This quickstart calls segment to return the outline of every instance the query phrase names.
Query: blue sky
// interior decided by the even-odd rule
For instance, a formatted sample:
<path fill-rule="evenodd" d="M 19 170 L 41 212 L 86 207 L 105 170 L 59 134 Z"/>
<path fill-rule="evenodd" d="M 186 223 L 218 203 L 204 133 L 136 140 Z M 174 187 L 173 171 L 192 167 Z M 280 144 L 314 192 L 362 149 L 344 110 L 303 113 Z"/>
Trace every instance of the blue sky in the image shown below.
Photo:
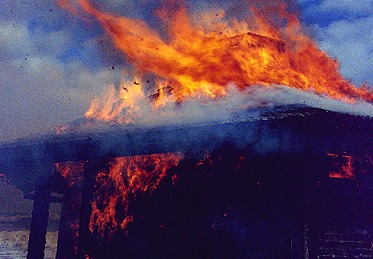
<path fill-rule="evenodd" d="M 62 124 L 80 117 L 86 110 L 93 97 L 105 91 L 109 83 L 118 81 L 124 62 L 122 55 L 111 46 L 110 41 L 94 22 L 88 23 L 59 8 L 53 0 L 2 0 L 0 13 L 0 140 L 7 140 L 36 133 L 47 130 L 58 124 Z M 358 85 L 365 81 L 373 86 L 373 0 L 297 0 L 302 14 L 301 20 L 309 33 L 331 57 L 335 57 L 340 61 L 342 74 Z M 147 19 L 150 23 L 157 23 L 150 15 L 155 6 L 155 1 L 145 0 L 96 0 L 103 9 L 127 16 Z M 191 8 L 202 8 L 211 6 L 212 4 L 229 8 L 239 1 L 206 1 L 187 1 Z"/>

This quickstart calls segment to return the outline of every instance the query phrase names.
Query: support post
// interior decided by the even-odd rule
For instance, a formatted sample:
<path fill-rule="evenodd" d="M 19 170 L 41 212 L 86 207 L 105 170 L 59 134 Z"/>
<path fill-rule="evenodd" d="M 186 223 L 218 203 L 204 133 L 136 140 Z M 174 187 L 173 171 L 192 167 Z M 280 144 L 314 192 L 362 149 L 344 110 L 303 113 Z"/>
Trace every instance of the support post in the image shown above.
<path fill-rule="evenodd" d="M 86 161 L 84 166 L 84 170 L 81 206 L 80 213 L 78 241 L 78 258 L 86 258 L 87 255 L 90 256 L 95 253 L 94 251 L 94 240 L 92 240 L 92 236 L 89 227 L 90 218 L 92 211 L 91 203 L 93 199 L 93 194 L 95 183 L 96 174 L 99 172 L 100 168 L 105 167 L 105 162 L 101 161 Z"/>
<path fill-rule="evenodd" d="M 28 247 L 27 259 L 43 259 L 46 242 L 46 235 L 49 216 L 49 206 L 51 194 L 51 190 L 49 186 L 45 185 L 39 185 L 35 193 L 33 208 L 32 212 L 32 216 L 29 240 Z"/>
<path fill-rule="evenodd" d="M 57 251 L 56 258 L 59 259 L 71 258 L 75 258 L 76 255 L 74 249 L 74 244 L 75 242 L 73 230 L 72 230 L 70 225 L 72 217 L 71 213 L 74 214 L 73 209 L 71 204 L 72 202 L 72 198 L 68 189 L 66 191 L 63 197 L 61 208 L 60 220 L 59 224 L 58 237 Z"/>

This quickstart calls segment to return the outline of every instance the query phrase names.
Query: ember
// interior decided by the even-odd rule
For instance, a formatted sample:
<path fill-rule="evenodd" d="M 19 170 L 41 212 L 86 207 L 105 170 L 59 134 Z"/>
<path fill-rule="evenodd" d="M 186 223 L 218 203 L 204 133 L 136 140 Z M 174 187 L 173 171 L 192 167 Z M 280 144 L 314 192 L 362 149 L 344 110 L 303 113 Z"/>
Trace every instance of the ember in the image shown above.
<path fill-rule="evenodd" d="M 329 173 L 329 177 L 332 178 L 345 178 L 350 179 L 355 177 L 354 175 L 353 158 L 352 156 L 346 155 L 340 155 L 328 153 L 328 156 L 339 160 L 337 164 L 336 162 L 335 168 L 336 166 L 337 168 Z M 342 159 L 343 161 L 340 160 Z"/>

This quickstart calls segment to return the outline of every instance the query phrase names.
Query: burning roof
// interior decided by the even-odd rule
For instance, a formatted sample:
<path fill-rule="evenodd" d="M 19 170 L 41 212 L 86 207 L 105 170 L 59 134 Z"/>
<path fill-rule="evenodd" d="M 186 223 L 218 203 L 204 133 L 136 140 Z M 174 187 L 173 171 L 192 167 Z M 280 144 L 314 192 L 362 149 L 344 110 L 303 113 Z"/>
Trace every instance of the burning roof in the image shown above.
<path fill-rule="evenodd" d="M 270 87 L 275 84 L 280 84 L 350 102 L 354 102 L 358 100 L 373 101 L 373 92 L 365 86 L 356 87 L 343 78 L 338 70 L 339 66 L 336 60 L 332 59 L 319 49 L 316 43 L 304 33 L 298 18 L 294 13 L 288 12 L 286 4 L 281 1 L 277 1 L 274 8 L 264 4 L 260 10 L 256 5 L 249 6 L 247 21 L 234 20 L 230 23 L 225 20 L 218 20 L 212 24 L 205 20 L 192 21 L 191 15 L 183 4 L 176 1 L 171 1 L 159 8 L 155 13 L 165 26 L 164 35 L 141 20 L 118 16 L 95 8 L 92 2 L 85 0 L 80 0 L 77 7 L 67 1 L 60 1 L 61 5 L 78 14 L 78 5 L 83 12 L 92 15 L 100 24 L 104 30 L 111 38 L 114 45 L 128 59 L 139 74 L 150 73 L 156 76 L 158 86 L 169 85 L 173 87 L 176 101 L 201 97 L 218 98 L 227 94 L 227 89 L 230 83 L 235 84 L 240 90 L 260 84 Z M 95 112 L 100 113 L 95 102 L 89 112 L 90 116 Z"/>

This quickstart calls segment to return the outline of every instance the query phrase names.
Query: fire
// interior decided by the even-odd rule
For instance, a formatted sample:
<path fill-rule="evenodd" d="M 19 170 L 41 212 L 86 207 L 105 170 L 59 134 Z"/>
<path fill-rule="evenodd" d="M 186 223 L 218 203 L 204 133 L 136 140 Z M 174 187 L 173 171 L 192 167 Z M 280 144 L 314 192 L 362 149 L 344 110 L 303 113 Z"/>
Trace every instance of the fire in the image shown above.
<path fill-rule="evenodd" d="M 189 13 L 186 7 L 176 0 L 168 2 L 154 13 L 164 25 L 161 29 L 156 30 L 142 20 L 119 16 L 97 9 L 87 0 L 78 0 L 79 7 L 85 12 L 93 16 L 111 38 L 114 45 L 130 62 L 137 74 L 131 81 L 124 81 L 118 86 L 110 85 L 108 91 L 103 99 L 95 99 L 85 114 L 85 118 L 101 120 L 107 122 L 127 123 L 138 120 L 142 109 L 150 103 L 152 109 L 159 109 L 170 103 L 177 104 L 189 99 L 216 99 L 227 95 L 230 86 L 234 85 L 242 91 L 250 87 L 259 85 L 269 88 L 274 85 L 284 85 L 349 102 L 364 101 L 373 103 L 373 91 L 366 86 L 356 87 L 340 75 L 338 62 L 319 49 L 316 43 L 305 34 L 296 15 L 287 11 L 287 6 L 281 1 L 268 1 L 270 5 L 260 6 L 247 6 L 248 18 L 244 21 L 226 19 L 224 10 L 213 10 L 196 14 Z M 101 236 L 110 237 L 118 229 L 125 230 L 130 222 L 134 220 L 129 210 L 130 199 L 140 193 L 151 193 L 159 184 L 171 168 L 177 166 L 182 158 L 182 154 L 153 154 L 144 156 L 124 157 L 113 159 L 108 169 L 99 173 L 96 178 L 95 192 L 89 226 L 91 232 L 96 232 Z M 347 161 L 340 171 L 331 172 L 330 177 L 344 176 L 348 178 L 353 177 L 352 157 L 346 156 Z M 59 4 L 76 15 L 81 12 L 69 0 L 59 0 Z M 157 89 L 155 93 L 148 93 L 143 75 L 151 75 L 154 80 L 153 89 Z M 178 175 L 174 175 L 171 180 L 174 185 L 178 180 Z M 199 162 L 205 164 L 211 160 L 207 159 Z M 61 127 L 60 132 L 66 131 Z"/>
<path fill-rule="evenodd" d="M 354 171 L 354 165 L 353 167 L 354 160 L 352 156 L 348 155 L 341 155 L 330 153 L 326 154 L 338 162 L 336 168 L 336 170 L 333 170 L 329 172 L 329 177 L 332 178 L 342 178 L 351 179 L 355 178 Z"/>
<path fill-rule="evenodd" d="M 140 156 L 115 158 L 111 164 L 109 170 L 101 172 L 96 176 L 96 191 L 94 200 L 92 204 L 92 212 L 89 225 L 91 232 L 97 231 L 101 237 L 110 237 L 116 229 L 126 229 L 128 224 L 133 221 L 133 217 L 129 211 L 129 201 L 131 196 L 135 198 L 138 193 L 151 193 L 158 186 L 160 182 L 166 175 L 170 168 L 177 166 L 183 155 L 177 153 L 173 154 L 168 154 L 156 154 Z"/>
<path fill-rule="evenodd" d="M 79 6 L 97 19 L 104 30 L 111 38 L 115 47 L 123 53 L 137 71 L 154 75 L 168 85 L 172 86 L 176 101 L 199 97 L 218 98 L 227 94 L 227 86 L 233 83 L 241 90 L 256 85 L 270 86 L 280 84 L 350 102 L 361 100 L 373 102 L 373 91 L 366 86 L 356 87 L 340 75 L 338 62 L 325 54 L 304 32 L 296 15 L 288 12 L 284 3 L 279 1 L 261 7 L 249 6 L 248 11 L 249 16 L 245 22 L 234 19 L 227 23 L 224 10 L 214 10 L 196 16 L 188 12 L 185 6 L 177 1 L 171 1 L 154 13 L 164 23 L 166 38 L 142 20 L 122 17 L 96 9 L 88 0 L 78 0 Z M 100 105 L 96 99 L 85 116 L 110 120 L 123 109 L 135 105 L 129 98 L 140 98 L 137 87 L 129 97 L 123 89 L 128 89 L 128 85 L 121 87 L 118 94 L 120 101 L 115 100 L 112 88 L 109 92 L 107 102 Z M 73 6 L 66 1 L 60 1 L 60 5 L 79 13 Z M 193 17 L 199 18 L 197 22 L 192 22 Z M 212 14 L 217 14 L 214 20 Z M 159 103 L 154 107 L 160 107 Z"/>
<path fill-rule="evenodd" d="M 78 239 L 79 229 L 79 213 L 81 206 L 82 195 L 81 191 L 83 183 L 84 161 L 69 161 L 67 162 L 60 162 L 55 164 L 55 169 L 65 180 L 67 184 L 67 187 L 71 202 L 69 205 L 70 206 L 69 211 L 70 211 L 69 215 L 66 215 L 67 219 L 74 242 L 74 246 L 75 254 L 77 254 Z"/>
<path fill-rule="evenodd" d="M 84 170 L 84 162 L 82 161 L 74 162 L 70 161 L 68 162 L 64 162 L 56 163 L 55 166 L 56 169 L 62 177 L 64 177 L 69 187 L 71 187 L 76 184 L 79 184 L 82 180 L 83 175 L 82 174 Z"/>
<path fill-rule="evenodd" d="M 117 92 L 114 86 L 110 86 L 105 99 L 102 106 L 100 105 L 100 101 L 98 98 L 94 99 L 85 115 L 86 118 L 93 118 L 105 121 L 111 121 L 115 120 L 119 123 L 129 123 L 132 117 L 139 109 L 139 100 L 144 99 L 144 93 L 141 88 L 139 84 L 134 84 L 134 86 L 126 88 L 125 86 L 121 87 L 119 91 L 119 95 L 117 95 Z M 126 112 L 126 116 L 120 116 L 124 111 Z"/>
<path fill-rule="evenodd" d="M 94 198 L 92 205 L 92 212 L 89 227 L 91 232 L 97 231 L 100 236 L 110 238 L 113 233 L 119 229 L 125 230 L 128 224 L 133 221 L 133 217 L 129 211 L 130 196 L 135 198 L 138 193 L 150 193 L 155 190 L 162 180 L 167 174 L 171 168 L 176 167 L 183 157 L 182 153 L 166 153 L 164 154 L 155 154 L 139 156 L 114 158 L 109 164 L 108 169 L 98 173 L 96 180 Z M 72 210 L 78 213 L 80 208 L 81 198 L 81 191 L 76 191 L 81 189 L 84 169 L 84 161 L 70 162 L 56 163 L 56 170 L 66 179 L 70 193 L 73 195 L 76 202 L 73 206 Z M 79 220 L 78 215 L 70 219 L 71 230 L 72 230 L 77 241 L 79 226 Z"/>

